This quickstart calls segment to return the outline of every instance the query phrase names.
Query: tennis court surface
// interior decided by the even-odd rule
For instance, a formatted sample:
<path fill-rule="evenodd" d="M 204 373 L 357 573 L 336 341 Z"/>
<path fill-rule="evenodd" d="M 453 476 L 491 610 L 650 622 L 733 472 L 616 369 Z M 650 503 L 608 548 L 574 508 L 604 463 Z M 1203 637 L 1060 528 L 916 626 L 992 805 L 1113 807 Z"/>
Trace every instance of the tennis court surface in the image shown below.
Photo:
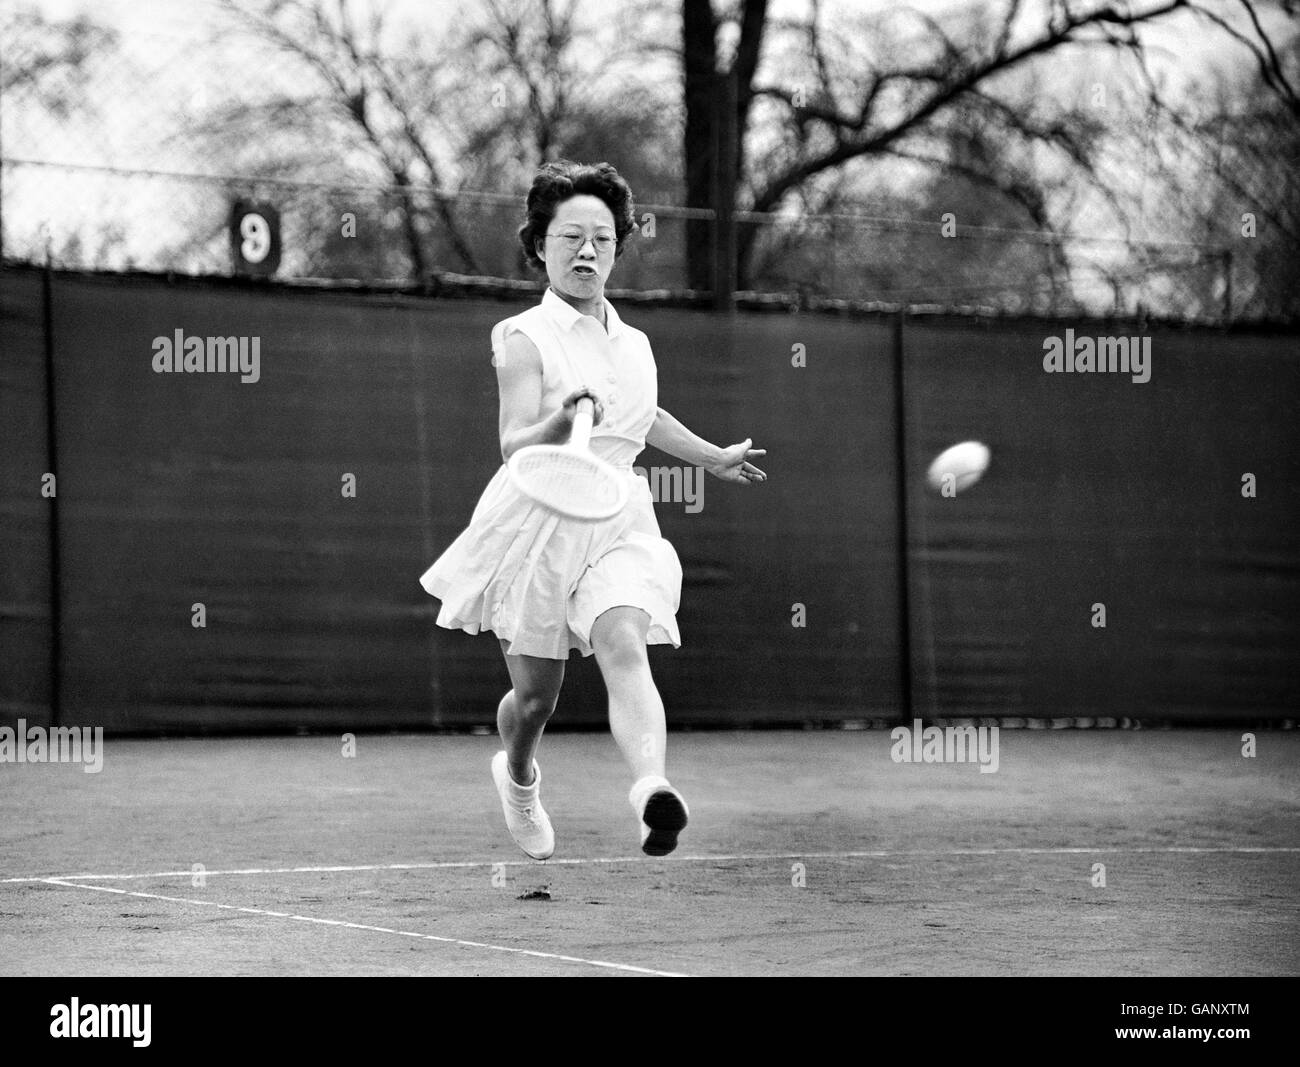
<path fill-rule="evenodd" d="M 1259 731 L 1255 758 L 1243 758 L 1241 730 L 1001 730 L 998 772 L 981 774 L 976 764 L 895 764 L 888 730 L 671 733 L 669 771 L 691 804 L 692 820 L 676 855 L 656 860 L 640 855 L 622 761 L 604 733 L 553 733 L 543 742 L 544 799 L 557 828 L 557 855 L 546 863 L 531 862 L 512 846 L 487 771 L 496 738 L 464 735 L 359 735 L 351 758 L 337 736 L 107 741 L 100 773 L 72 764 L 0 765 L 0 967 L 6 975 L 1293 975 L 1300 971 L 1300 740 L 1294 731 Z"/>

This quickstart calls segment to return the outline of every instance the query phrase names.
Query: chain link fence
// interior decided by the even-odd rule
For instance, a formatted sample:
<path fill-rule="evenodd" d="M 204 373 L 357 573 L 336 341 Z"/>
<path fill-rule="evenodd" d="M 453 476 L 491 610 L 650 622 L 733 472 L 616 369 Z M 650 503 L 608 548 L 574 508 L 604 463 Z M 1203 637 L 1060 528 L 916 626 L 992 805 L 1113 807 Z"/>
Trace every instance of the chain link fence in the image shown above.
<path fill-rule="evenodd" d="M 439 193 L 429 189 L 319 183 L 250 176 L 192 175 L 4 158 L 2 179 L 6 258 L 43 263 L 74 269 L 220 275 L 232 273 L 230 206 L 239 199 L 270 203 L 280 212 L 283 254 L 277 278 L 425 288 L 451 278 L 535 282 L 539 276 L 525 265 L 515 233 L 522 219 L 523 194 Z M 907 306 L 961 312 L 1048 315 L 1150 314 L 1179 320 L 1217 322 L 1232 318 L 1231 256 L 1224 248 L 1186 244 L 1150 244 L 961 227 L 945 237 L 942 223 L 845 215 L 785 217 L 738 213 L 738 231 L 751 232 L 750 266 L 741 300 L 805 307 Z M 688 218 L 713 215 L 667 205 L 639 205 L 638 226 L 610 282 L 617 289 L 689 296 L 685 229 Z"/>
<path fill-rule="evenodd" d="M 77 269 L 221 275 L 233 272 L 230 208 L 236 199 L 271 203 L 280 215 L 282 255 L 276 278 L 426 288 L 471 278 L 518 284 L 540 280 L 524 263 L 518 243 L 527 167 L 490 167 L 481 160 L 422 160 L 368 113 L 369 137 L 345 99 L 323 98 L 301 63 L 202 31 L 116 33 L 64 23 L 57 32 L 34 16 L 11 23 L 0 48 L 0 222 L 5 259 Z M 1146 314 L 1176 320 L 1221 322 L 1233 317 L 1233 263 L 1225 249 L 1214 245 L 1136 243 L 919 219 L 859 215 L 759 214 L 737 213 L 740 301 L 844 308 L 909 306 L 958 311 L 1050 315 Z M 690 220 L 711 226 L 712 211 L 646 203 L 637 207 L 639 228 L 610 280 L 614 289 L 704 298 L 690 286 L 687 247 Z M 497 189 L 442 189 L 427 177 L 434 168 L 500 184 Z M 419 63 L 394 57 L 388 66 Z"/>

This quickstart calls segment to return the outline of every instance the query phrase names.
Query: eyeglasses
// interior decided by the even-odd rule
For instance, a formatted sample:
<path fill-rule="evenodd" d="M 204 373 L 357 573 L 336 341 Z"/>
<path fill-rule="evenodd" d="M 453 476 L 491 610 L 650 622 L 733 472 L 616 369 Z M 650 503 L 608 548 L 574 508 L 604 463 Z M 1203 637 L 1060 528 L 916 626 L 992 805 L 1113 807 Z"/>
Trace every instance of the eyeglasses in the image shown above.
<path fill-rule="evenodd" d="M 577 230 L 567 230 L 545 236 L 561 239 L 570 251 L 579 251 L 590 238 L 597 253 L 607 253 L 614 249 L 616 242 L 615 236 L 607 232 L 598 233 L 591 237 Z"/>

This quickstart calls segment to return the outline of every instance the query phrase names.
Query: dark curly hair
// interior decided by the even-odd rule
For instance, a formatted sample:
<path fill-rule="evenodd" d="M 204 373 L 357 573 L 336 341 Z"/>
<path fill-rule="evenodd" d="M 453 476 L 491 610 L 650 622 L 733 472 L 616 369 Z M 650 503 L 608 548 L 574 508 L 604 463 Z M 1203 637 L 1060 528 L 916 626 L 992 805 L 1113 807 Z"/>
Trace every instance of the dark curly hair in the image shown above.
<path fill-rule="evenodd" d="M 559 204 L 577 195 L 592 195 L 603 201 L 613 214 L 616 239 L 616 257 L 622 253 L 626 239 L 635 228 L 632 194 L 626 182 L 610 163 L 580 164 L 565 159 L 544 164 L 533 180 L 526 202 L 527 219 L 518 232 L 527 262 L 535 268 L 546 269 L 536 250 L 536 241 L 544 236 Z"/>

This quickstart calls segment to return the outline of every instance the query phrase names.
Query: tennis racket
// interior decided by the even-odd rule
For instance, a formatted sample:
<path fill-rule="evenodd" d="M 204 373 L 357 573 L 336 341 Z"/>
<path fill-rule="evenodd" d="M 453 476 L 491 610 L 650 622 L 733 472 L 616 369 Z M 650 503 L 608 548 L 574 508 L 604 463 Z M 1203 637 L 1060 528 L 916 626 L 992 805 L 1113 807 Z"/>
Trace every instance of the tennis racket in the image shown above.
<path fill-rule="evenodd" d="M 587 522 L 596 522 L 611 518 L 626 505 L 628 494 L 626 480 L 615 468 L 590 452 L 589 441 L 592 429 L 594 405 L 590 397 L 581 397 L 577 403 L 569 443 L 562 445 L 537 445 L 521 448 L 512 455 L 507 465 L 509 478 L 519 491 L 545 508 L 564 517 Z"/>

